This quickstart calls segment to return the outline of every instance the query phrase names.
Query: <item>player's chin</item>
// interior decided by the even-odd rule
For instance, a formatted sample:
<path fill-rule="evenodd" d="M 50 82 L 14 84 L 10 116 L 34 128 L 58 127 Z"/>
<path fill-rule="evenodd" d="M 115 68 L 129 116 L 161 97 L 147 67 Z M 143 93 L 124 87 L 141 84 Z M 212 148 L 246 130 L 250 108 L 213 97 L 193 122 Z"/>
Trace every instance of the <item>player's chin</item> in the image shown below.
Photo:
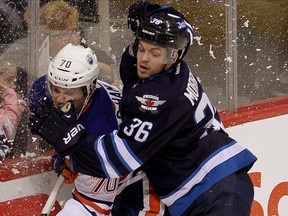
<path fill-rule="evenodd" d="M 138 71 L 138 77 L 141 79 L 146 79 L 150 77 L 149 73 L 145 72 Z"/>

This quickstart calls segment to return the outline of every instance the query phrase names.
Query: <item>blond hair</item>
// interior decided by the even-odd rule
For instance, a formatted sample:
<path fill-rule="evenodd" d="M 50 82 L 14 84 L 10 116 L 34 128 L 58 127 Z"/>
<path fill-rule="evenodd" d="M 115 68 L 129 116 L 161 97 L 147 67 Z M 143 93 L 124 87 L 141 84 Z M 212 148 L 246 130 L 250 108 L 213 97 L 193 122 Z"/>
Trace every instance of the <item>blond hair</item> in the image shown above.
<path fill-rule="evenodd" d="M 75 23 L 78 23 L 79 17 L 79 13 L 77 9 L 73 6 L 62 0 L 57 0 L 59 1 L 53 1 L 49 2 L 41 7 L 40 10 L 40 25 L 47 25 L 47 27 L 51 30 L 65 30 L 69 29 L 69 27 Z"/>

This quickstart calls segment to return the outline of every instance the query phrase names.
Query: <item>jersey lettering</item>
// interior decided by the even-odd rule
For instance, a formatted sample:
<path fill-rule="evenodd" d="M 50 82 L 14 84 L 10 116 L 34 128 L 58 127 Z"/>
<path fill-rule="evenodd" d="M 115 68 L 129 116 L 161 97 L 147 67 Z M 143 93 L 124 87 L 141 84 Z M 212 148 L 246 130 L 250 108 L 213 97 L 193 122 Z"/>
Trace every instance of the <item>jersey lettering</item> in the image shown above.
<path fill-rule="evenodd" d="M 102 188 L 104 192 L 108 194 L 113 193 L 116 191 L 118 184 L 118 179 L 112 178 L 102 178 L 92 177 L 95 179 L 96 183 L 95 187 L 94 188 L 91 192 L 91 193 L 96 194 L 100 194 L 102 190 Z"/>
<path fill-rule="evenodd" d="M 70 67 L 72 63 L 73 62 L 69 61 L 63 59 L 61 60 L 62 64 L 61 62 L 60 67 L 64 66 L 66 68 L 70 68 Z"/>
<path fill-rule="evenodd" d="M 67 135 L 66 139 L 65 136 L 63 139 L 65 144 L 68 144 L 71 140 L 72 138 L 76 136 L 79 132 L 83 130 L 84 128 L 82 124 L 78 124 L 70 130 L 67 134 Z"/>
<path fill-rule="evenodd" d="M 197 101 L 199 97 L 198 84 L 196 80 L 192 74 L 193 73 L 189 73 L 189 77 L 188 82 L 186 89 L 186 93 L 185 91 L 184 94 L 190 101 L 193 107 L 195 105 L 195 101 Z"/>
<path fill-rule="evenodd" d="M 98 81 L 104 88 L 108 93 L 111 99 L 115 106 L 115 112 L 117 119 L 118 124 L 122 123 L 121 122 L 121 116 L 119 108 L 119 106 L 122 94 L 121 93 L 118 89 L 113 86 L 110 85 L 104 82 L 100 81 Z"/>
<path fill-rule="evenodd" d="M 194 119 L 196 124 L 197 124 L 202 120 L 208 115 L 210 115 L 210 121 L 203 127 L 206 127 L 209 123 L 210 122 L 214 120 L 214 117 L 215 111 L 212 104 L 210 102 L 206 93 L 204 91 L 202 94 L 201 100 L 200 100 L 198 105 L 195 111 Z"/>
<path fill-rule="evenodd" d="M 150 132 L 153 126 L 154 125 L 150 122 L 141 121 L 140 119 L 134 118 L 133 120 L 134 124 L 131 124 L 128 128 L 128 126 L 125 127 L 123 131 L 127 136 L 131 136 L 135 133 L 134 139 L 139 142 L 143 142 L 146 141 L 147 137 L 149 136 L 149 132 Z"/>

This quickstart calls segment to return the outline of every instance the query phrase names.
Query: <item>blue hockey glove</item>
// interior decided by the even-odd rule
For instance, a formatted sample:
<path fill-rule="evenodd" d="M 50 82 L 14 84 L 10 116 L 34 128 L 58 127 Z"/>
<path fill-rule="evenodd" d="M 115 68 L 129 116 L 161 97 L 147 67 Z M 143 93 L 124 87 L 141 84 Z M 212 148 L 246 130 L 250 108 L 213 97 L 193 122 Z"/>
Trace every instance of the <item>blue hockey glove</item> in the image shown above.
<path fill-rule="evenodd" d="M 54 168 L 55 172 L 57 175 L 58 176 L 60 175 L 65 167 L 64 161 L 64 157 L 59 154 L 60 153 L 55 152 L 52 157 L 52 164 Z"/>
<path fill-rule="evenodd" d="M 78 173 L 70 170 L 70 163 L 69 159 L 66 158 L 62 156 L 56 152 L 55 152 L 52 157 L 52 161 L 53 163 L 54 169 L 58 176 L 60 175 L 64 176 L 66 185 L 67 184 L 73 184 L 78 175 Z"/>
<path fill-rule="evenodd" d="M 55 148 L 57 152 L 63 156 L 70 154 L 76 150 L 80 146 L 82 141 L 86 136 L 86 131 L 83 125 L 77 122 L 76 114 L 73 103 L 69 102 L 66 108 L 68 107 L 67 112 L 63 112 L 62 110 L 58 109 L 48 109 L 44 107 L 40 107 L 35 110 L 34 109 L 32 114 L 29 119 L 29 126 L 33 134 L 39 135 L 51 145 Z"/>

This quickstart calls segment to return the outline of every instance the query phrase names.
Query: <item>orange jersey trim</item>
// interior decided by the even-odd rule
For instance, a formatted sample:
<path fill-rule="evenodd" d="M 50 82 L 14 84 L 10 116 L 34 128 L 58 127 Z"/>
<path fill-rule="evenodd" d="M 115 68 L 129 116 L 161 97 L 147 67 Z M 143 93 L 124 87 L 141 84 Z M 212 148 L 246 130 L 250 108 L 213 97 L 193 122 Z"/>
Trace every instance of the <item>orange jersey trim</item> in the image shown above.
<path fill-rule="evenodd" d="M 86 199 L 80 195 L 76 188 L 75 188 L 73 192 L 77 199 L 84 204 L 85 204 L 93 208 L 98 212 L 105 215 L 109 215 L 111 212 L 111 210 L 106 210 L 102 208 L 93 202 L 87 199 Z"/>

